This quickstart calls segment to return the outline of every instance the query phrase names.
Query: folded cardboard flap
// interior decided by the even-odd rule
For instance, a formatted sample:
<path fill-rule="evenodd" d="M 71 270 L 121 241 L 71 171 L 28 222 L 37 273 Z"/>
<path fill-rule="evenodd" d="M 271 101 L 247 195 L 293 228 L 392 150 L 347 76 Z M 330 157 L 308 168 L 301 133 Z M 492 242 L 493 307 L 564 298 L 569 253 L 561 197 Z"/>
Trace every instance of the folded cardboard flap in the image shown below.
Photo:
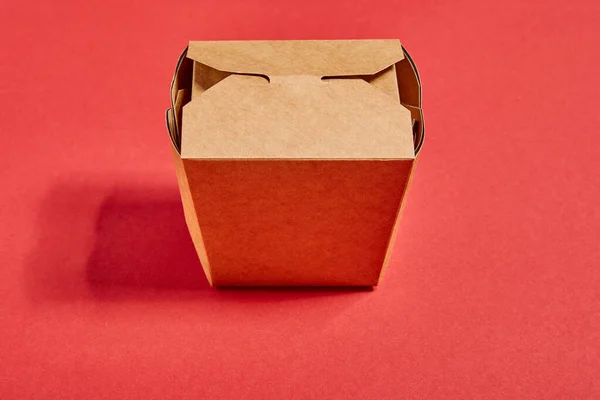
<path fill-rule="evenodd" d="M 173 146 L 181 154 L 182 107 L 217 83 L 230 76 L 232 72 L 221 71 L 194 60 L 202 60 L 207 63 L 226 65 L 220 59 L 228 60 L 229 69 L 240 71 L 235 73 L 263 75 L 290 70 L 288 60 L 292 59 L 293 71 L 311 71 L 322 76 L 323 80 L 336 79 L 362 79 L 388 95 L 397 103 L 399 94 L 401 104 L 410 110 L 415 154 L 420 150 L 424 135 L 424 127 L 421 107 L 420 80 L 415 66 L 410 56 L 397 40 L 357 40 L 353 41 L 299 41 L 247 42 L 191 42 L 179 59 L 171 87 L 171 109 L 174 115 L 173 127 L 169 131 Z M 181 103 L 176 105 L 178 92 L 183 89 L 190 89 Z M 277 52 L 278 56 L 265 59 L 265 55 Z M 377 71 L 370 75 L 360 74 L 367 71 Z M 263 53 L 250 50 L 266 50 Z M 309 66 L 307 60 L 317 66 Z M 338 53 L 331 50 L 337 47 Z"/>
<path fill-rule="evenodd" d="M 183 107 L 182 157 L 198 159 L 410 159 L 414 157 L 410 112 L 384 93 L 361 79 L 341 80 L 329 83 L 299 77 L 275 83 L 233 74 Z"/>
<path fill-rule="evenodd" d="M 356 77 L 365 81 L 383 92 L 392 98 L 396 103 L 401 104 L 397 79 L 396 74 L 396 69 L 395 65 L 390 65 L 389 67 L 372 75 L 360 75 Z M 336 77 L 330 78 L 325 77 L 321 79 L 337 79 Z"/>
<path fill-rule="evenodd" d="M 190 42 L 187 57 L 218 70 L 233 73 L 258 74 L 270 77 L 296 75 L 333 76 L 372 75 L 403 59 L 402 48 L 398 40 L 369 40 L 337 41 L 228 41 Z"/>
<path fill-rule="evenodd" d="M 267 41 L 245 42 L 190 42 L 187 58 L 194 60 L 191 103 L 184 105 L 182 126 L 181 157 L 195 159 L 414 159 L 410 111 L 398 104 L 397 86 L 393 74 L 393 65 L 403 58 L 402 48 L 398 40 L 372 40 L 368 41 Z M 382 73 L 370 83 L 360 77 Z"/>
<path fill-rule="evenodd" d="M 179 153 L 181 152 L 181 119 L 177 120 L 177 116 L 181 116 L 180 106 L 181 108 L 187 103 L 183 103 L 176 107 L 177 94 L 180 90 L 191 89 L 193 62 L 186 57 L 187 53 L 187 47 L 180 56 L 177 63 L 176 70 L 171 83 L 171 108 L 167 112 L 167 122 L 171 117 L 172 125 L 167 124 L 168 129 L 172 144 L 176 151 Z"/>

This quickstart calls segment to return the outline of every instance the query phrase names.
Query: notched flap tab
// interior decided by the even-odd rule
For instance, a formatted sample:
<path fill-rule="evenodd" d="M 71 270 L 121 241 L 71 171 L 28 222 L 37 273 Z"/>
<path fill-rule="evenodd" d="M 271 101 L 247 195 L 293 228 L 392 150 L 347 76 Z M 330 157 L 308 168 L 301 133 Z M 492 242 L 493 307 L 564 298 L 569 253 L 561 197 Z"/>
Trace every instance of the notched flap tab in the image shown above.
<path fill-rule="evenodd" d="M 304 75 L 329 76 L 372 75 L 405 58 L 399 40 L 341 40 L 319 41 L 191 41 L 186 57 L 221 71 L 246 74 L 258 74 L 270 76 Z"/>

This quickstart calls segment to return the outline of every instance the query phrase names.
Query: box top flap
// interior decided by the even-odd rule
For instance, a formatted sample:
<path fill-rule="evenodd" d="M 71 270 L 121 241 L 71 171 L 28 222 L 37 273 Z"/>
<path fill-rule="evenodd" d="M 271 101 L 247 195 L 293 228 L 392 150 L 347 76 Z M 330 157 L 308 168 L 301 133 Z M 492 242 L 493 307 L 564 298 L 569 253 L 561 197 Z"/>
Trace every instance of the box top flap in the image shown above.
<path fill-rule="evenodd" d="M 186 57 L 221 71 L 244 74 L 252 74 L 272 76 L 306 75 L 325 76 L 372 75 L 399 61 L 404 58 L 401 43 L 395 39 L 383 40 L 337 40 L 315 41 L 191 41 Z"/>
<path fill-rule="evenodd" d="M 296 76 L 286 81 L 269 82 L 261 77 L 233 74 L 183 107 L 182 157 L 189 159 L 408 159 L 414 158 L 414 150 L 410 111 L 389 96 L 363 80 L 356 78 L 325 80 L 312 76 Z"/>

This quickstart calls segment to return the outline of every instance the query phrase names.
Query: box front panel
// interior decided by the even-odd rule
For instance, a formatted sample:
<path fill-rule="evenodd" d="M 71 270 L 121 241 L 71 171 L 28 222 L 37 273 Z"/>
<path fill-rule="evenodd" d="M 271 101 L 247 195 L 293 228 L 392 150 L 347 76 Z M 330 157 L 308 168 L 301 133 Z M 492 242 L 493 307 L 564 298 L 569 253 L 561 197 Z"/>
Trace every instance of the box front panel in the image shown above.
<path fill-rule="evenodd" d="M 214 285 L 332 285 L 371 286 L 377 283 L 394 223 L 413 161 L 290 161 L 284 160 L 253 161 L 183 160 L 210 265 Z"/>

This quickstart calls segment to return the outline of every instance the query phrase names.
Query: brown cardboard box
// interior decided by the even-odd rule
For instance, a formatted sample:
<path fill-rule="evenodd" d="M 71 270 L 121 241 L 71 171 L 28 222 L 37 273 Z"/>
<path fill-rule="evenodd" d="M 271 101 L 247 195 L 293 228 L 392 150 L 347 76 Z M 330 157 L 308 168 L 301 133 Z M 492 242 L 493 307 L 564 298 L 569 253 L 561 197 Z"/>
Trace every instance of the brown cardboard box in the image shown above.
<path fill-rule="evenodd" d="M 413 63 L 398 40 L 352 40 L 348 41 L 291 41 L 191 42 L 179 60 L 171 88 L 171 107 L 166 113 L 186 221 L 208 280 L 216 286 L 376 286 L 390 257 L 404 198 L 424 134 L 419 76 Z"/>

